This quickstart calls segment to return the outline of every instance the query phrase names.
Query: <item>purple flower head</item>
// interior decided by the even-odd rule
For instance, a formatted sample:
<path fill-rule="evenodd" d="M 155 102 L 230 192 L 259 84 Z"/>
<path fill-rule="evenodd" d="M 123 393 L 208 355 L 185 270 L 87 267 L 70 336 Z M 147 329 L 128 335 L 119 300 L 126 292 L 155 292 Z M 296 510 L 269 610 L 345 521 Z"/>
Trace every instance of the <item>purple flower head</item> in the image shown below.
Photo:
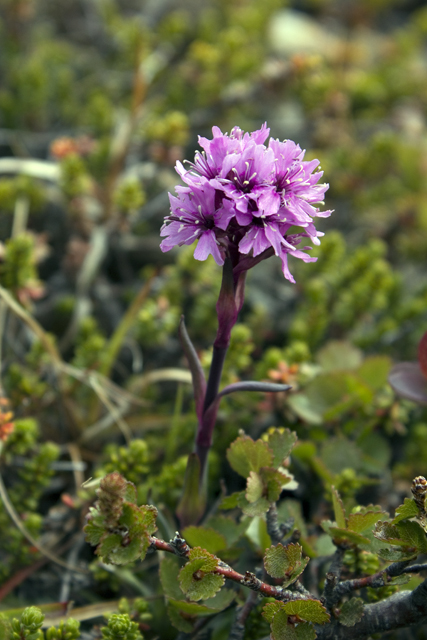
<path fill-rule="evenodd" d="M 219 128 L 213 127 L 213 140 L 198 137 L 204 152 L 196 152 L 195 160 L 187 171 L 179 161 L 175 168 L 186 186 L 176 186 L 177 197 L 170 195 L 171 213 L 165 219 L 161 232 L 164 239 L 161 244 L 162 252 L 199 240 L 194 255 L 196 259 L 205 260 L 210 253 L 219 265 L 223 265 L 226 258 L 230 258 L 236 273 L 244 271 L 274 253 L 281 259 L 284 276 L 294 282 L 288 267 L 288 254 L 308 262 L 316 260 L 305 253 L 311 246 L 297 247 L 306 238 L 314 244 L 320 244 L 321 233 L 314 227 L 313 218 L 330 216 L 331 211 L 320 211 L 317 205 L 322 204 L 328 185 L 318 183 L 324 172 L 314 170 L 320 165 L 318 160 L 304 161 L 304 152 L 295 142 L 270 139 L 268 146 L 264 144 L 270 132 L 265 123 L 261 129 L 250 134 L 235 126 L 230 134 L 223 134 Z"/>

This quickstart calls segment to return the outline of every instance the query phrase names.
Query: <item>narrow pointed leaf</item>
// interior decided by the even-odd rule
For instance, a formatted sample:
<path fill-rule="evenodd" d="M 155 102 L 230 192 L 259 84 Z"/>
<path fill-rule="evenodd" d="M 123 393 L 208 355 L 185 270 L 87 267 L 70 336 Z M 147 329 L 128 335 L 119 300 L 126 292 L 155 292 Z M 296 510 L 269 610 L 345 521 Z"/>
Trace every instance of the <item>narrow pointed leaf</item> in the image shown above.
<path fill-rule="evenodd" d="M 206 391 L 206 380 L 204 374 L 203 369 L 194 347 L 187 332 L 184 317 L 182 315 L 179 327 L 179 334 L 182 346 L 190 368 L 195 400 L 196 412 L 200 423 L 202 417 L 204 400 Z"/>
<path fill-rule="evenodd" d="M 204 512 L 206 504 L 206 497 L 203 492 L 199 492 L 200 476 L 200 460 L 196 453 L 191 453 L 188 459 L 184 482 L 184 487 L 183 494 L 176 512 L 180 520 L 182 526 L 185 526 L 197 523 L 201 518 Z"/>
<path fill-rule="evenodd" d="M 287 391 L 291 389 L 291 385 L 274 383 L 265 382 L 249 381 L 238 381 L 240 382 L 233 383 L 223 388 L 218 395 L 221 397 L 233 393 L 237 391 L 246 391 L 269 392 L 278 392 Z"/>
<path fill-rule="evenodd" d="M 332 497 L 335 519 L 338 528 L 342 529 L 346 529 L 347 525 L 344 507 L 340 497 L 337 490 L 332 486 Z"/>

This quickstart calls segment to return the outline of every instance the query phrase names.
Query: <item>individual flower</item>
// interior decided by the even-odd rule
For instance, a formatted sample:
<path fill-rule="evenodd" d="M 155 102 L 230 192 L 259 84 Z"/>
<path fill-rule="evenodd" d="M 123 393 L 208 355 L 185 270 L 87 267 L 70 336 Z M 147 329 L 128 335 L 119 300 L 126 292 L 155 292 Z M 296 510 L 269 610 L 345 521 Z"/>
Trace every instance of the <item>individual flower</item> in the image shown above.
<path fill-rule="evenodd" d="M 270 139 L 268 146 L 264 144 L 270 132 L 265 123 L 261 129 L 250 134 L 236 127 L 229 134 L 223 134 L 218 127 L 213 127 L 213 140 L 199 137 L 199 143 L 204 151 L 196 153 L 195 160 L 187 171 L 179 161 L 175 168 L 186 186 L 176 186 L 176 196 L 170 195 L 171 213 L 165 219 L 161 234 L 165 238 L 160 245 L 163 251 L 199 240 L 193 257 L 203 261 L 211 254 L 219 265 L 223 265 L 226 258 L 230 258 L 235 273 L 241 273 L 274 253 L 282 260 L 282 272 L 288 280 L 295 282 L 288 268 L 288 254 L 308 262 L 316 260 L 305 253 L 311 246 L 298 246 L 307 239 L 314 244 L 320 244 L 321 233 L 314 227 L 313 218 L 330 216 L 331 211 L 320 211 L 317 205 L 321 204 L 328 185 L 318 183 L 324 172 L 315 170 L 319 164 L 318 160 L 304 161 L 304 152 L 295 142 Z"/>

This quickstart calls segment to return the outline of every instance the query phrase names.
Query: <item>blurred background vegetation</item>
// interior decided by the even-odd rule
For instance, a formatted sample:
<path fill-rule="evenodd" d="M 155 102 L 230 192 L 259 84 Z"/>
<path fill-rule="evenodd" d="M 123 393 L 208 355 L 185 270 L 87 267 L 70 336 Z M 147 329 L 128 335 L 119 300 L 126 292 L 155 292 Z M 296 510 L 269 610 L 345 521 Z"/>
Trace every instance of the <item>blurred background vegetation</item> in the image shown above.
<path fill-rule="evenodd" d="M 147 638 L 174 638 L 177 634 L 162 613 L 161 591 L 151 575 L 156 559 L 130 569 L 103 566 L 82 541 L 81 529 L 95 490 L 81 487 L 83 481 L 117 469 L 137 485 L 139 498 L 160 508 L 162 536 L 174 535 L 175 510 L 196 425 L 189 375 L 176 333 L 182 312 L 189 332 L 207 367 L 216 326 L 215 305 L 221 274 L 214 262 L 196 263 L 192 247 L 161 254 L 158 230 L 168 209 L 167 192 L 176 185 L 175 161 L 194 158 L 198 135 L 210 137 L 213 124 L 228 132 L 235 125 L 252 132 L 266 120 L 274 138 L 291 138 L 307 149 L 306 159 L 319 158 L 329 186 L 326 206 L 336 211 L 318 226 L 325 234 L 314 264 L 289 264 L 298 284 L 285 282 L 276 259 L 261 263 L 249 274 L 246 300 L 227 359 L 224 383 L 244 379 L 284 381 L 294 386 L 288 397 L 248 394 L 223 400 L 210 465 L 212 502 L 218 497 L 220 478 L 231 492 L 240 482 L 227 465 L 224 452 L 241 428 L 256 438 L 271 425 L 291 427 L 301 437 L 291 465 L 300 487 L 285 500 L 283 510 L 293 512 L 311 555 L 324 555 L 315 521 L 333 482 L 348 504 L 376 502 L 391 510 L 408 494 L 412 477 L 424 473 L 427 462 L 427 414 L 423 408 L 396 399 L 386 380 L 392 361 L 415 359 L 418 340 L 427 328 L 427 278 L 423 267 L 427 244 L 427 7 L 414 0 L 204 0 L 0 0 L 0 277 L 1 387 L 9 403 L 0 416 L 3 488 L 0 509 L 0 591 L 3 609 L 73 600 L 76 607 L 103 605 L 124 596 L 144 596 L 154 618 L 148 621 L 145 603 L 132 611 Z M 240 557 L 258 557 L 266 536 L 241 537 Z M 33 545 L 34 540 L 81 569 L 80 573 L 62 569 Z M 245 638 L 263 637 L 254 621 Z M 227 638 L 220 626 L 214 638 Z"/>

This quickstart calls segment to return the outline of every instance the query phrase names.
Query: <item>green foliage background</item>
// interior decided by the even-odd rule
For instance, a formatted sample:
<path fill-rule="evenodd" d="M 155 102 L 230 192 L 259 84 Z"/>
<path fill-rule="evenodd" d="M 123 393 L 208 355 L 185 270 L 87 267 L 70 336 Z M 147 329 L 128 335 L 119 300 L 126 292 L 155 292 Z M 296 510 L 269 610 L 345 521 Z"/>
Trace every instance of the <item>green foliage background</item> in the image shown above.
<path fill-rule="evenodd" d="M 198 135 L 209 137 L 212 126 L 257 130 L 267 120 L 273 137 L 293 139 L 307 150 L 306 159 L 319 158 L 329 186 L 326 206 L 336 211 L 318 226 L 325 234 L 314 264 L 289 264 L 298 284 L 286 283 L 274 258 L 249 273 L 245 305 L 234 331 L 222 384 L 248 379 L 290 382 L 294 390 L 288 395 L 237 394 L 222 401 L 209 468 L 209 504 L 216 509 L 221 478 L 230 494 L 244 487 L 227 463 L 226 451 L 241 429 L 256 439 L 271 426 L 290 427 L 300 436 L 289 468 L 300 484 L 297 494 L 288 493 L 278 507 L 282 517 L 294 516 L 307 555 L 325 557 L 332 551 L 318 525 L 319 514 L 331 508 L 331 484 L 339 490 L 347 509 L 373 502 L 392 510 L 409 494 L 411 479 L 425 472 L 427 461 L 427 416 L 424 408 L 396 398 L 386 380 L 394 361 L 415 360 L 418 341 L 427 328 L 427 281 L 424 264 L 427 247 L 427 69 L 425 60 L 427 9 L 417 2 L 312 0 L 295 3 L 276 0 L 182 0 L 160 4 L 131 0 L 69 3 L 64 0 L 0 0 L 0 284 L 11 297 L 0 300 L 2 387 L 15 415 L 15 431 L 2 446 L 1 471 L 8 497 L 28 533 L 57 554 L 68 553 L 94 495 L 93 485 L 80 487 L 84 480 L 117 470 L 137 486 L 138 504 L 153 503 L 158 509 L 160 534 L 168 540 L 176 529 L 175 509 L 181 494 L 188 451 L 192 450 L 196 421 L 188 372 L 176 334 L 181 313 L 206 369 L 216 328 L 215 304 L 222 274 L 213 261 L 195 262 L 192 247 L 161 254 L 158 232 L 169 205 L 166 194 L 177 183 L 174 161 L 193 158 Z M 178 633 L 166 616 L 154 562 L 120 569 L 102 563 L 85 547 L 77 552 L 78 561 L 91 572 L 66 580 L 51 565 L 12 521 L 3 500 L 0 510 L 1 607 L 6 610 L 58 601 L 58 589 L 78 607 L 136 596 L 146 597 L 152 618 L 139 627 L 147 638 L 175 638 Z M 246 535 L 227 543 L 227 562 L 255 564 L 270 543 L 262 519 Z M 269 630 L 256 609 L 244 638 L 262 638 Z M 350 570 L 366 570 L 373 557 L 349 553 L 346 561 Z M 226 638 L 232 619 L 213 620 L 213 639 Z M 142 607 L 121 612 L 131 625 L 144 619 Z M 178 607 L 169 593 L 169 618 L 176 624 Z M 13 299 L 25 310 L 17 314 Z"/>

